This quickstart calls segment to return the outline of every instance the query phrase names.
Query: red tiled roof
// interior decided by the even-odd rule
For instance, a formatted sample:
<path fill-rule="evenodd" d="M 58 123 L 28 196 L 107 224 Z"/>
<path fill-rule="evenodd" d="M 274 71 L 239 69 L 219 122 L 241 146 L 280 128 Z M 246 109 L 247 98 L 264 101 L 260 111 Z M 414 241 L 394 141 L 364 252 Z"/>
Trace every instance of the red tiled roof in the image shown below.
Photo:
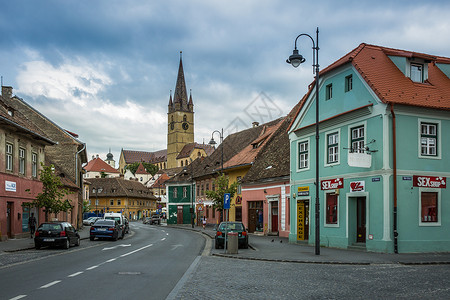
<path fill-rule="evenodd" d="M 140 163 L 135 173 L 136 174 L 149 174 L 146 170 L 142 163 Z"/>
<path fill-rule="evenodd" d="M 192 152 L 196 149 L 203 149 L 206 153 L 207 157 L 208 156 L 213 152 L 215 148 L 212 146 L 207 144 L 189 143 L 184 146 L 180 152 L 177 157 L 177 159 L 186 158 L 190 156 Z"/>
<path fill-rule="evenodd" d="M 164 162 L 167 158 L 167 150 L 166 149 L 153 152 L 138 151 L 128 150 L 122 150 L 126 165 L 127 164 L 131 164 L 137 162 L 146 162 L 154 164 L 152 163 Z"/>
<path fill-rule="evenodd" d="M 95 158 L 88 162 L 88 163 L 84 168 L 86 171 L 91 172 L 96 172 L 115 173 L 119 173 L 119 171 L 111 166 L 109 165 L 101 159 L 99 158 Z"/>
<path fill-rule="evenodd" d="M 321 76 L 340 66 L 347 63 L 351 63 L 381 100 L 384 103 L 400 104 L 438 109 L 450 110 L 450 80 L 436 65 L 436 63 L 450 64 L 450 59 L 445 57 L 438 57 L 426 54 L 389 48 L 362 43 L 355 49 L 320 72 Z M 387 55 L 391 56 L 414 57 L 421 58 L 429 61 L 428 66 L 428 80 L 423 83 L 414 82 L 403 74 Z"/>
<path fill-rule="evenodd" d="M 152 186 L 152 188 L 161 188 L 165 187 L 165 184 L 164 184 L 170 177 L 166 174 L 165 173 L 158 177 L 158 178 L 154 183 Z"/>

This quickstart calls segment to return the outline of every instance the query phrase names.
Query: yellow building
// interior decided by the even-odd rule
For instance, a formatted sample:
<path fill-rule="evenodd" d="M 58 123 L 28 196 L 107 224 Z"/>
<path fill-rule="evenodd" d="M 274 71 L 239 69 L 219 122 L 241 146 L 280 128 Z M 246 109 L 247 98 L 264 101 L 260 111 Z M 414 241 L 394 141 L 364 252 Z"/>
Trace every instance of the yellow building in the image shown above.
<path fill-rule="evenodd" d="M 91 211 L 95 213 L 116 212 L 121 213 L 131 220 L 136 220 L 150 215 L 152 211 L 155 211 L 157 207 L 156 204 L 157 199 L 149 189 L 140 182 L 131 180 L 126 180 L 122 177 L 110 178 L 98 178 L 88 179 L 89 185 L 89 200 Z"/>

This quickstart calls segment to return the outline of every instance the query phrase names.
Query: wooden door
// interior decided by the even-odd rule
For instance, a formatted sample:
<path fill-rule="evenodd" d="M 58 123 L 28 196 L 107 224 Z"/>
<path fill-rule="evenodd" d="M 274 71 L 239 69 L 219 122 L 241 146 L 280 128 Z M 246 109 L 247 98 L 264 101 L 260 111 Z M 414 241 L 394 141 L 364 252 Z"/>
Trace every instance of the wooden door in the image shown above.
<path fill-rule="evenodd" d="M 183 224 L 183 206 L 177 206 L 177 224 Z"/>
<path fill-rule="evenodd" d="M 278 232 L 278 202 L 271 202 L 271 232 Z"/>
<path fill-rule="evenodd" d="M 357 243 L 365 243 L 366 241 L 366 198 L 364 197 L 358 197 L 357 200 L 357 240 L 356 238 Z"/>
<path fill-rule="evenodd" d="M 13 203 L 11 202 L 7 202 L 7 234 L 8 238 L 12 238 L 12 229 L 13 211 Z"/>

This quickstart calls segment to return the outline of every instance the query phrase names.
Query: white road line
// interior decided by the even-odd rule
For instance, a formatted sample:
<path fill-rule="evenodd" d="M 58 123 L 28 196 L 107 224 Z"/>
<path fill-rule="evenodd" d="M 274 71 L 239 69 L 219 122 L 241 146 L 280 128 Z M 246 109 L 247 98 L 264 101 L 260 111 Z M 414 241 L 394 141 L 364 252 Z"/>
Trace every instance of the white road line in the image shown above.
<path fill-rule="evenodd" d="M 145 246 L 130 252 L 122 255 L 119 257 L 124 257 L 137 252 L 147 248 L 153 246 L 153 244 L 148 244 L 150 245 Z"/>
<path fill-rule="evenodd" d="M 106 261 L 108 264 L 108 262 L 112 262 L 116 260 L 118 258 L 113 258 Z"/>
<path fill-rule="evenodd" d="M 74 277 L 79 275 L 83 273 L 84 272 L 77 272 L 75 273 L 67 276 L 70 277 Z"/>
<path fill-rule="evenodd" d="M 17 300 L 28 296 L 26 295 L 19 295 L 15 297 L 10 299 L 11 300 Z"/>
<path fill-rule="evenodd" d="M 56 280 L 58 281 L 54 281 L 45 285 L 41 286 L 40 289 L 47 288 L 52 286 L 62 281 L 60 280 Z"/>
<path fill-rule="evenodd" d="M 167 238 L 162 238 L 161 241 L 163 241 Z"/>
<path fill-rule="evenodd" d="M 86 269 L 86 270 L 90 270 L 94 269 L 98 267 L 98 265 L 94 265 L 96 266 L 92 266 Z"/>
<path fill-rule="evenodd" d="M 166 233 L 166 236 L 170 235 L 168 234 L 170 233 Z"/>

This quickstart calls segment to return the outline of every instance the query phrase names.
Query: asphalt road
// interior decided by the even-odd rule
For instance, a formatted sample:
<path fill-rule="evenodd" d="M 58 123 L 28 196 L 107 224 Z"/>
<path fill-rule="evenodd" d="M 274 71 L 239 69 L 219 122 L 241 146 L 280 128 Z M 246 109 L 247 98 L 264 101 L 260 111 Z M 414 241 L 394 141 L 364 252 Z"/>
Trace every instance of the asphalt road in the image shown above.
<path fill-rule="evenodd" d="M 140 223 L 132 223 L 133 236 L 126 236 L 125 240 L 111 241 L 97 241 L 82 240 L 80 247 L 73 247 L 68 250 L 56 249 L 26 250 L 21 259 L 16 255 L 12 255 L 17 259 L 5 267 L 0 268 L 0 299 L 131 299 L 165 299 L 171 292 L 189 268 L 198 258 L 205 245 L 205 240 L 200 234 L 165 227 L 144 225 Z"/>

